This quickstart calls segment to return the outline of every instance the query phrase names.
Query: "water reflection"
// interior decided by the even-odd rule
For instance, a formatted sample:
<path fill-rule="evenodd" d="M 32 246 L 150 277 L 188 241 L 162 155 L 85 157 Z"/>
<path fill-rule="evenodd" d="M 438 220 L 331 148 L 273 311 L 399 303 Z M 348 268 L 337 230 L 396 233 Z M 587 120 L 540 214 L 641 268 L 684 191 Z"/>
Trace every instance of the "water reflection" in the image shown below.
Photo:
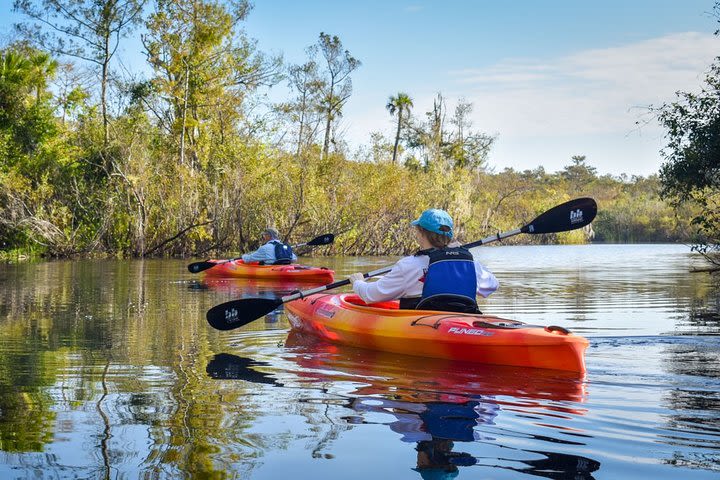
<path fill-rule="evenodd" d="M 257 370 L 252 367 L 261 367 L 267 364 L 231 354 L 223 353 L 215 355 L 207 365 L 206 371 L 209 376 L 214 379 L 231 379 L 242 380 L 254 383 L 264 384 L 268 384 L 276 386 L 283 386 L 270 375 Z"/>
<path fill-rule="evenodd" d="M 323 283 L 305 281 L 301 282 L 294 281 L 242 278 L 210 278 L 188 281 L 188 289 L 193 290 L 209 290 L 222 293 L 230 299 L 253 298 L 266 298 L 275 299 L 298 291 L 323 285 Z M 264 317 L 267 323 L 276 323 L 281 319 L 284 312 L 284 306 L 282 305 Z"/>
<path fill-rule="evenodd" d="M 411 478 L 438 475 L 465 478 L 517 478 L 521 474 L 557 478 L 601 478 L 715 479 L 720 471 L 720 297 L 705 275 L 687 273 L 690 261 L 680 246 L 593 246 L 587 247 L 530 248 L 504 247 L 478 250 L 500 279 L 503 288 L 485 301 L 484 310 L 535 323 L 560 324 L 589 336 L 587 381 L 519 369 L 443 363 L 307 343 L 286 335 L 288 325 L 282 313 L 224 334 L 208 328 L 204 315 L 209 307 L 240 296 L 280 295 L 298 288 L 241 281 L 204 282 L 187 273 L 185 260 L 64 261 L 0 266 L 0 478 L 72 477 L 77 478 L 276 478 L 301 475 L 305 478 Z M 395 258 L 329 258 L 338 275 L 385 266 Z M 246 359 L 239 363 L 226 361 L 213 371 L 216 351 Z M 432 418 L 443 418 L 439 431 Z"/>
<path fill-rule="evenodd" d="M 570 447 L 583 446 L 583 431 L 572 426 L 573 419 L 586 413 L 582 405 L 586 397 L 584 381 L 575 375 L 559 372 L 436 361 L 335 346 L 291 331 L 286 342 L 283 358 L 289 362 L 277 376 L 262 372 L 278 369 L 276 365 L 228 353 L 217 354 L 207 365 L 207 374 L 214 379 L 232 379 L 306 391 L 310 389 L 321 390 L 322 396 L 313 403 L 325 402 L 328 408 L 325 415 L 334 419 L 329 422 L 337 427 L 313 449 L 316 456 L 344 431 L 369 425 L 384 425 L 399 436 L 401 442 L 413 445 L 416 461 L 410 467 L 424 479 L 453 478 L 465 467 L 481 466 L 504 469 L 551 478 L 592 479 L 592 473 L 600 468 L 600 462 L 584 456 L 555 451 L 543 451 L 500 445 L 510 455 L 497 459 L 482 456 L 483 445 L 497 444 L 496 419 L 506 411 L 536 419 L 542 429 L 554 432 L 544 435 L 536 434 L 531 437 L 532 444 L 544 443 Z"/>

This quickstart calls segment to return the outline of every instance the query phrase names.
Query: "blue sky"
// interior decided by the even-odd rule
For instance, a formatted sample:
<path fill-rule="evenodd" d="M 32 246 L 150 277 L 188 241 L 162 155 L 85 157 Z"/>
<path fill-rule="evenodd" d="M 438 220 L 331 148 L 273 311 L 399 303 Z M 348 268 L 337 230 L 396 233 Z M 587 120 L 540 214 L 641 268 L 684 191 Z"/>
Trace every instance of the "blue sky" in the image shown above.
<path fill-rule="evenodd" d="M 712 34 L 720 25 L 712 15 L 713 0 L 606 0 L 599 2 L 572 0 L 515 0 L 510 2 L 457 0 L 427 1 L 256 0 L 244 28 L 263 51 L 281 53 L 288 64 L 305 61 L 305 48 L 316 42 L 320 31 L 339 36 L 345 47 L 364 64 L 353 76 L 354 93 L 345 107 L 342 129 L 352 147 L 368 142 L 371 131 L 393 135 L 393 121 L 384 107 L 389 96 L 403 90 L 414 99 L 414 114 L 421 115 L 432 107 L 432 98 L 440 91 L 452 108 L 461 97 L 473 103 L 473 128 L 498 137 L 489 159 L 494 169 L 543 167 L 553 172 L 568 164 L 572 155 L 585 155 L 600 173 L 648 175 L 657 171 L 662 162 L 659 151 L 664 144 L 663 131 L 653 121 L 639 129 L 635 122 L 648 118 L 646 106 L 672 100 L 676 90 L 691 91 L 699 89 L 708 66 L 720 52 L 720 39 Z M 0 32 L 7 29 L 14 15 L 7 15 L 12 0 L 0 0 Z M 276 87 L 271 96 L 285 95 L 283 87 Z"/>

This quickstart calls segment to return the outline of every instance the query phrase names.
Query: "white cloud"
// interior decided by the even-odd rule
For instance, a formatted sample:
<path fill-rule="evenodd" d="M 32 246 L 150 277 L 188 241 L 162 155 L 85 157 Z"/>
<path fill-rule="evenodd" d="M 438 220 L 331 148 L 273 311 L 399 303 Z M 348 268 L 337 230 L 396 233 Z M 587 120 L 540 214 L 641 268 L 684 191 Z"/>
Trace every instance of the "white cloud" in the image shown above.
<path fill-rule="evenodd" d="M 672 35 L 618 47 L 588 50 L 544 62 L 528 59 L 511 59 L 485 69 L 467 69 L 450 72 L 457 82 L 456 90 L 476 105 L 476 118 L 481 125 L 506 135 L 533 136 L 553 134 L 581 134 L 619 132 L 628 133 L 647 105 L 658 105 L 674 98 L 674 92 L 681 90 L 697 90 L 702 83 L 706 69 L 720 51 L 720 39 L 714 36 L 692 32 Z"/>
<path fill-rule="evenodd" d="M 639 129 L 635 122 L 647 119 L 649 105 L 657 106 L 674 99 L 676 91 L 697 91 L 704 83 L 705 72 L 720 52 L 720 38 L 707 34 L 690 32 L 670 35 L 610 48 L 585 50 L 570 55 L 548 59 L 510 58 L 485 68 L 464 68 L 450 71 L 445 83 L 423 93 L 410 92 L 415 104 L 414 113 L 420 115 L 431 108 L 435 91 L 441 91 L 452 109 L 460 96 L 473 103 L 474 129 L 499 136 L 490 156 L 491 163 L 498 168 L 509 166 L 520 169 L 544 166 L 551 172 L 568 164 L 571 155 L 585 154 L 601 173 L 649 174 L 657 171 L 661 161 L 659 152 L 663 144 L 663 132 L 657 123 L 651 122 Z M 348 140 L 359 144 L 368 142 L 369 132 L 380 130 L 389 135 L 392 131 L 392 120 L 383 108 L 385 96 L 377 92 L 369 92 L 347 110 Z"/>

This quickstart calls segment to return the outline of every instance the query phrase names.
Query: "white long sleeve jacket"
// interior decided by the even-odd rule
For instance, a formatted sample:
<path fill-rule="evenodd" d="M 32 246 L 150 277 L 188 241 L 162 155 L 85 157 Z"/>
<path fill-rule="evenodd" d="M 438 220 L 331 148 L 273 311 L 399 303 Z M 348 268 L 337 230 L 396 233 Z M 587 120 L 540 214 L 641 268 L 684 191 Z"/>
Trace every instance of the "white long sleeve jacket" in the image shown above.
<path fill-rule="evenodd" d="M 352 286 L 355 293 L 359 295 L 367 304 L 401 298 L 416 298 L 421 297 L 424 284 L 422 280 L 428 269 L 429 259 L 427 255 L 405 257 L 399 260 L 388 273 L 373 282 L 361 280 L 354 282 Z M 498 289 L 499 284 L 493 273 L 475 259 L 475 265 L 477 281 L 477 294 L 486 297 Z"/>

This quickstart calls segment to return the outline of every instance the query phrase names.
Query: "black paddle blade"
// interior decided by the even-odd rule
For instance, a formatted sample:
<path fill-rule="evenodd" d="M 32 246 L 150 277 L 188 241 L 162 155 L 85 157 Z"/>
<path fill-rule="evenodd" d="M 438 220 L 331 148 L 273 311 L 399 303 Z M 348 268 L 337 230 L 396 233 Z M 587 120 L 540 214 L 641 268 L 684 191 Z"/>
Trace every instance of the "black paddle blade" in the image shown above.
<path fill-rule="evenodd" d="M 283 303 L 281 299 L 251 298 L 246 298 L 227 302 L 213 307 L 207 312 L 206 317 L 209 324 L 214 328 L 220 330 L 231 330 L 243 326 L 272 312 Z"/>
<path fill-rule="evenodd" d="M 315 238 L 306 244 L 307 245 L 316 246 L 323 245 L 327 245 L 333 243 L 334 239 L 334 234 L 325 234 Z"/>
<path fill-rule="evenodd" d="M 206 270 L 218 264 L 215 262 L 201 261 L 203 262 L 196 262 L 191 264 L 187 267 L 190 273 L 198 273 Z"/>
<path fill-rule="evenodd" d="M 537 234 L 554 233 L 573 230 L 584 227 L 592 222 L 596 215 L 597 211 L 597 205 L 594 199 L 586 197 L 572 200 L 554 207 L 540 215 L 528 224 L 521 228 L 521 233 Z"/>

